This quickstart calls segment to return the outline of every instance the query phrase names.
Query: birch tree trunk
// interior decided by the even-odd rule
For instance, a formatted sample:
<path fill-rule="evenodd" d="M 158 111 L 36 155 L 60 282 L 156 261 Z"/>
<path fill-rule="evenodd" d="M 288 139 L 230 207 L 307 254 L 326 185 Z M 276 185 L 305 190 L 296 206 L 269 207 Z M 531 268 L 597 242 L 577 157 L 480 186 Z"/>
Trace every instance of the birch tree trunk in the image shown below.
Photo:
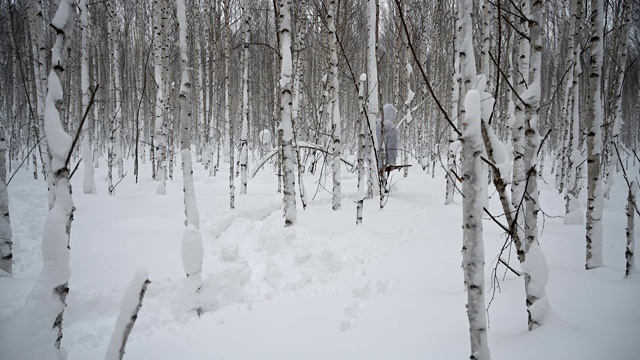
<path fill-rule="evenodd" d="M 464 277 L 467 294 L 467 311 L 470 328 L 471 359 L 482 360 L 490 359 L 487 335 L 487 324 L 484 294 L 484 249 L 482 229 L 482 221 L 483 205 L 485 201 L 482 190 L 482 184 L 486 179 L 482 174 L 482 167 L 481 156 L 483 149 L 481 133 L 482 121 L 481 92 L 472 89 L 472 84 L 476 79 L 476 67 L 475 56 L 472 44 L 472 24 L 471 20 L 472 0 L 459 0 L 460 37 L 461 45 L 459 50 L 460 66 L 465 97 L 464 105 L 460 117 L 463 129 L 461 138 L 462 146 L 462 168 L 464 180 L 462 184 L 463 202 L 463 249 L 462 247 Z"/>
<path fill-rule="evenodd" d="M 62 86 L 67 63 L 67 57 L 73 29 L 76 4 L 74 0 L 62 0 L 51 23 L 55 37 L 55 43 L 51 51 L 52 68 L 48 80 L 48 90 L 45 105 L 45 136 L 47 137 L 52 169 L 53 185 L 53 203 L 46 219 L 42 242 L 43 267 L 34 287 L 27 298 L 23 311 L 30 314 L 36 323 L 31 323 L 35 343 L 51 343 L 53 351 L 59 355 L 63 353 L 59 351 L 62 338 L 62 323 L 69 288 L 68 284 L 71 273 L 69 266 L 70 255 L 69 251 L 71 223 L 73 219 L 74 208 L 69 179 L 69 160 L 73 139 L 64 131 L 61 121 L 61 110 L 64 94 Z M 41 354 L 34 356 L 27 355 L 29 351 L 37 352 L 41 349 L 25 349 L 25 358 L 44 358 Z"/>
<path fill-rule="evenodd" d="M 225 58 L 225 79 L 224 83 L 225 93 L 225 123 L 228 130 L 226 134 L 228 138 L 229 170 L 230 207 L 230 209 L 235 209 L 234 161 L 235 150 L 234 143 L 234 127 L 231 119 L 230 114 L 231 69 L 231 53 L 232 47 L 230 13 L 230 0 L 225 0 L 225 50 L 224 54 Z"/>
<path fill-rule="evenodd" d="M 377 138 L 374 134 L 378 114 L 380 109 L 378 95 L 379 91 L 378 84 L 378 63 L 377 58 L 378 36 L 378 0 L 368 0 L 367 10 L 368 12 L 368 32 L 367 55 L 367 79 L 368 83 L 367 90 L 368 116 L 368 134 L 371 146 L 369 148 L 369 169 L 368 192 L 372 196 L 375 192 L 375 186 L 374 181 L 377 177 L 378 162 L 378 157 L 375 150 L 381 148 Z M 385 138 L 383 133 L 381 139 Z"/>
<path fill-rule="evenodd" d="M 456 14 L 456 24 L 454 34 L 454 66 L 452 79 L 451 116 L 456 126 L 458 125 L 459 103 L 461 78 L 460 71 L 460 33 L 460 13 Z M 456 173 L 456 155 L 458 147 L 457 141 L 455 138 L 455 133 L 452 127 L 449 130 L 449 136 L 447 156 L 447 168 L 446 185 L 445 206 L 454 203 Z"/>
<path fill-rule="evenodd" d="M 88 10 L 86 4 L 86 0 L 80 0 L 79 4 L 82 30 L 81 51 L 81 80 L 82 102 L 82 116 L 87 113 L 90 99 L 89 88 L 89 33 Z M 83 137 L 82 144 L 82 155 L 84 163 L 83 192 L 86 194 L 97 194 L 97 190 L 94 175 L 94 165 L 91 144 L 92 130 L 88 121 L 84 122 L 82 130 Z"/>
<path fill-rule="evenodd" d="M 591 48 L 589 76 L 589 92 L 588 96 L 589 104 L 586 127 L 588 187 L 586 221 L 586 258 L 585 269 L 593 269 L 603 266 L 602 216 L 604 201 L 600 171 L 602 144 L 602 134 L 601 130 L 602 120 L 601 79 L 603 55 L 603 19 L 604 15 L 603 0 L 592 0 L 590 47 Z"/>
<path fill-rule="evenodd" d="M 622 37 L 620 46 L 616 55 L 618 61 L 615 68 L 616 69 L 615 96 L 615 100 L 613 125 L 611 131 L 611 142 L 617 145 L 620 143 L 620 133 L 622 121 L 622 108 L 623 86 L 628 55 L 628 47 L 630 39 L 629 33 L 631 22 L 631 12 L 630 5 L 631 1 L 626 1 L 622 11 L 624 20 L 621 32 Z M 606 184 L 604 188 L 604 197 L 609 200 L 609 195 L 610 189 L 613 185 L 614 181 L 615 169 L 617 162 L 613 160 L 613 152 L 610 145 L 609 154 L 605 172 Z"/>
<path fill-rule="evenodd" d="M 516 99 L 515 108 L 515 121 L 512 130 L 513 160 L 513 169 L 511 191 L 511 200 L 513 206 L 516 211 L 514 218 L 518 224 L 522 224 L 523 220 L 523 209 L 521 205 L 524 194 L 524 189 L 526 177 L 523 160 L 524 152 L 524 130 L 525 126 L 524 119 L 524 105 L 520 99 Z M 516 58 L 518 59 L 516 75 L 516 84 L 515 88 L 518 95 L 523 94 L 528 87 L 529 61 L 530 48 L 526 39 L 529 35 L 529 26 L 526 18 L 520 18 L 517 28 L 521 35 L 517 37 L 516 45 L 517 49 L 517 53 Z M 520 11 L 525 17 L 529 15 L 529 1 L 523 1 Z"/>
<path fill-rule="evenodd" d="M 539 191 L 538 187 L 537 156 L 540 145 L 540 137 L 538 131 L 538 115 L 540 107 L 542 53 L 542 29 L 541 29 L 543 5 L 541 0 L 531 0 L 531 12 L 529 16 L 530 40 L 529 89 L 520 95 L 525 103 L 525 129 L 524 166 L 526 173 L 526 183 L 524 191 L 525 209 L 525 233 L 524 250 L 525 260 L 521 267 L 525 273 L 526 301 L 527 305 L 529 330 L 532 330 L 542 324 L 548 309 L 548 302 L 546 296 L 546 286 L 548 274 L 547 264 L 538 242 L 538 214 L 540 207 Z"/>
<path fill-rule="evenodd" d="M 291 0 L 278 0 L 279 8 L 279 22 L 280 52 L 282 57 L 280 86 L 281 88 L 281 114 L 282 148 L 283 160 L 282 164 L 283 172 L 283 201 L 285 222 L 285 226 L 289 226 L 294 225 L 297 217 L 296 209 L 295 190 L 295 156 L 293 147 L 294 137 L 292 119 L 292 78 L 293 74 L 291 48 L 291 17 L 290 12 Z"/>
<path fill-rule="evenodd" d="M 12 246 L 12 232 L 9 208 L 9 198 L 6 183 L 6 153 L 5 130 L 4 125 L 0 124 L 0 214 L 3 216 L 0 216 L 0 270 L 7 272 L 8 274 L 12 274 L 13 257 Z"/>
<path fill-rule="evenodd" d="M 329 90 L 331 98 L 330 102 L 331 133 L 333 138 L 332 145 L 332 156 L 333 192 L 332 206 L 333 210 L 338 210 L 341 206 L 341 181 L 340 177 L 341 155 L 341 131 L 340 98 L 340 90 L 338 66 L 337 46 L 338 48 L 335 24 L 336 10 L 336 0 L 330 0 L 327 18 L 329 34 L 329 46 L 330 54 L 331 76 Z"/>
<path fill-rule="evenodd" d="M 358 131 L 357 148 L 358 153 L 357 154 L 358 190 L 357 202 L 356 221 L 357 225 L 362 223 L 363 215 L 362 217 L 364 199 L 365 199 L 367 193 L 364 180 L 365 176 L 365 169 L 364 165 L 366 153 L 365 138 L 365 128 L 363 119 L 366 119 L 364 110 L 365 108 L 364 94 L 365 88 L 366 75 L 364 72 L 360 77 L 359 96 L 358 100 L 360 109 L 360 115 L 357 119 L 356 126 L 356 130 Z"/>
<path fill-rule="evenodd" d="M 625 277 L 637 272 L 634 255 L 635 249 L 635 245 L 634 222 L 635 212 L 637 208 L 636 203 L 636 196 L 638 189 L 638 183 L 632 180 L 629 185 L 629 190 L 628 194 L 626 212 L 627 220 L 626 237 L 627 243 L 625 255 L 626 259 L 625 273 Z"/>
<path fill-rule="evenodd" d="M 153 165 L 155 169 L 156 178 L 159 182 L 156 190 L 156 194 L 162 195 L 166 194 L 166 140 L 163 130 L 165 99 L 164 91 L 165 87 L 165 81 L 163 71 L 163 64 L 165 57 L 165 44 L 166 26 L 165 21 L 166 5 L 166 0 L 155 0 L 153 4 L 154 20 L 154 72 L 155 82 L 157 86 L 155 106 L 155 120 L 152 140 L 154 149 L 153 156 Z"/>
<path fill-rule="evenodd" d="M 250 23 L 250 17 L 247 11 L 244 15 L 244 34 L 243 55 L 242 96 L 242 124 L 240 140 L 240 151 L 241 183 L 240 194 L 247 194 L 247 188 L 248 156 L 248 143 L 249 121 L 249 61 Z"/>
<path fill-rule="evenodd" d="M 185 211 L 186 218 L 185 222 L 186 228 L 182 240 L 182 253 L 183 267 L 187 276 L 194 276 L 199 277 L 202 270 L 204 252 L 201 234 L 199 230 L 200 223 L 193 177 L 190 136 L 191 124 L 190 92 L 191 86 L 189 71 L 186 10 L 184 0 L 177 0 L 177 14 L 179 26 L 179 36 L 181 67 L 182 69 L 180 91 L 180 149 L 183 173 L 183 184 Z"/>
<path fill-rule="evenodd" d="M 42 0 L 32 1 L 28 12 L 31 31 L 33 55 L 34 62 L 33 66 L 36 83 L 36 105 L 38 120 L 39 137 L 43 137 L 38 146 L 40 156 L 43 166 L 44 174 L 47 180 L 49 209 L 53 206 L 53 180 L 51 166 L 51 160 L 48 153 L 48 146 L 46 137 L 44 137 L 45 100 L 47 91 L 47 79 L 46 62 L 48 50 L 45 45 L 44 26 L 42 4 Z"/>
<path fill-rule="evenodd" d="M 576 45 L 573 47 L 574 53 L 573 57 L 575 61 L 573 69 L 571 93 L 569 96 L 570 102 L 567 108 L 567 112 L 569 123 L 568 138 L 568 150 L 566 164 L 566 195 L 565 216 L 575 209 L 579 209 L 580 204 L 578 199 L 581 188 L 579 178 L 581 173 L 579 170 L 582 162 L 580 132 L 580 83 L 579 79 L 582 74 L 581 62 L 579 60 L 581 50 L 579 38 L 582 20 L 582 0 L 574 0 L 575 4 L 575 9 L 572 3 L 572 7 L 575 11 L 572 15 L 572 21 L 575 22 L 573 39 Z"/>

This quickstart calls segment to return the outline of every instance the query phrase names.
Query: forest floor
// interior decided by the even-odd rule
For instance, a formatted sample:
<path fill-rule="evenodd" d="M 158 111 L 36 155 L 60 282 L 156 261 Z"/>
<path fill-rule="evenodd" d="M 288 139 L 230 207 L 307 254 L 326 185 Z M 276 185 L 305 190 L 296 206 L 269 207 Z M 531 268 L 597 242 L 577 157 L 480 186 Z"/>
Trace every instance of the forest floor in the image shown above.
<path fill-rule="evenodd" d="M 324 173 L 303 176 L 310 201 L 305 211 L 298 200 L 298 219 L 294 227 L 285 228 L 274 169 L 270 164 L 249 181 L 247 195 L 236 195 L 236 210 L 229 210 L 229 186 L 228 169 L 211 178 L 199 163 L 193 167 L 205 254 L 202 291 L 195 295 L 185 278 L 181 257 L 181 240 L 185 225 L 181 171 L 177 165 L 173 181 L 167 181 L 167 195 L 156 195 L 156 183 L 150 179 L 150 163 L 143 164 L 138 184 L 130 170 L 116 189 L 116 196 L 108 196 L 106 187 L 104 160 L 96 170 L 97 196 L 82 194 L 82 164 L 72 181 L 76 209 L 71 232 L 71 276 L 62 344 L 71 360 L 103 359 L 126 287 L 140 267 L 148 269 L 151 282 L 126 349 L 126 359 L 461 359 L 469 357 L 469 338 L 461 264 L 462 214 L 459 194 L 454 205 L 444 206 L 444 172 L 438 168 L 434 178 L 415 163 L 407 178 L 393 171 L 391 193 L 382 211 L 378 199 L 365 200 L 363 225 L 356 227 L 356 176 L 342 169 L 342 210 L 331 210 L 331 180 Z M 640 352 L 640 274 L 623 280 L 625 263 L 626 189 L 619 174 L 604 211 L 604 267 L 585 271 L 585 225 L 563 225 L 564 199 L 553 188 L 553 175 L 546 173 L 541 187 L 540 242 L 549 266 L 547 293 L 551 309 L 543 326 L 528 332 L 523 280 L 496 261 L 506 238 L 490 218 L 484 221 L 489 340 L 492 359 L 638 359 Z M 15 278 L 0 278 L 0 360 L 6 343 L 7 322 L 20 310 L 42 267 L 40 244 L 47 211 L 46 185 L 25 169 L 19 171 L 8 187 L 14 244 Z M 515 268 L 520 269 L 512 248 L 501 255 Z M 492 213 L 501 214 L 497 195 L 490 188 Z M 199 317 L 193 309 L 200 306 L 205 312 Z M 635 229 L 636 239 L 640 240 L 640 224 Z M 636 254 L 640 253 L 640 241 L 636 241 Z"/>

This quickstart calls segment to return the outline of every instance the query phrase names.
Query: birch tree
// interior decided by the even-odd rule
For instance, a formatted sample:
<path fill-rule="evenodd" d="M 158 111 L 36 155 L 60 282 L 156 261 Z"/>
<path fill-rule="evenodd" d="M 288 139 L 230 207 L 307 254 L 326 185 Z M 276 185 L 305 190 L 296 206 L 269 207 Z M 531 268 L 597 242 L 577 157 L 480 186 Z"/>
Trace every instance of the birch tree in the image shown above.
<path fill-rule="evenodd" d="M 243 62 L 242 85 L 242 123 L 240 139 L 240 153 L 241 181 L 240 194 L 247 194 L 247 188 L 248 156 L 249 116 L 249 63 L 250 21 L 250 15 L 245 11 L 243 25 L 243 31 L 244 35 L 243 44 L 243 52 L 242 56 Z"/>
<path fill-rule="evenodd" d="M 36 107 L 38 119 L 38 133 L 40 138 L 44 133 L 45 101 L 47 89 L 47 75 L 46 62 L 48 49 L 45 45 L 44 25 L 42 8 L 43 0 L 31 1 L 28 13 L 32 41 L 33 57 L 33 65 L 36 93 Z M 48 147 L 45 137 L 38 143 L 38 148 L 43 166 L 44 173 L 47 180 L 48 192 L 48 199 L 49 209 L 53 204 L 53 178 L 51 174 L 51 161 L 47 152 Z"/>
<path fill-rule="evenodd" d="M 291 0 L 278 0 L 279 10 L 279 31 L 281 62 L 281 78 L 279 84 L 281 88 L 281 117 L 282 145 L 283 169 L 283 200 L 284 208 L 285 226 L 290 226 L 294 224 L 297 218 L 295 196 L 295 156 L 293 146 L 294 139 L 292 119 L 292 77 L 293 75 L 291 49 L 291 14 L 290 12 Z"/>
<path fill-rule="evenodd" d="M 470 328 L 471 354 L 470 359 L 486 360 L 490 358 L 487 336 L 487 325 L 484 292 L 484 249 L 482 229 L 482 211 L 485 200 L 481 190 L 483 181 L 481 156 L 483 148 L 481 133 L 482 112 L 481 95 L 479 91 L 472 89 L 472 84 L 476 79 L 476 65 L 474 51 L 472 45 L 472 25 L 471 21 L 472 5 L 472 0 L 460 0 L 459 5 L 460 32 L 461 42 L 459 54 L 465 97 L 464 105 L 460 117 L 463 129 L 460 140 L 462 144 L 462 168 L 464 181 L 462 185 L 463 201 L 463 266 L 464 276 L 467 293 L 467 311 Z"/>
<path fill-rule="evenodd" d="M 181 68 L 182 69 L 180 91 L 180 151 L 183 173 L 183 184 L 185 211 L 186 218 L 185 222 L 186 228 L 182 240 L 182 257 L 184 270 L 188 277 L 194 275 L 199 277 L 202 270 L 204 252 L 201 234 L 199 228 L 200 222 L 193 179 L 193 169 L 191 155 L 191 143 L 190 138 L 192 113 L 190 104 L 191 86 L 189 71 L 186 8 L 183 0 L 177 0 L 177 15 L 179 27 L 179 37 Z"/>
<path fill-rule="evenodd" d="M 634 254 L 635 252 L 635 248 L 634 219 L 637 208 L 636 201 L 638 189 L 638 183 L 635 181 L 630 181 L 628 188 L 628 193 L 626 211 L 627 220 L 626 235 L 626 247 L 625 256 L 626 260 L 625 273 L 625 277 L 627 277 L 634 273 L 637 273 Z"/>
<path fill-rule="evenodd" d="M 166 0 L 154 0 L 153 7 L 154 18 L 153 22 L 154 26 L 154 43 L 153 47 L 154 53 L 154 72 L 155 82 L 157 86 L 155 106 L 155 120 L 152 138 L 153 146 L 153 165 L 155 170 L 156 178 L 159 182 L 155 193 L 162 195 L 166 194 L 166 141 L 163 130 L 164 112 L 164 90 L 163 63 L 165 61 L 165 36 L 166 32 L 165 17 Z"/>
<path fill-rule="evenodd" d="M 603 0 L 592 0 L 590 47 L 589 89 L 588 93 L 589 109 L 587 116 L 586 127 L 588 187 L 586 221 L 586 269 L 593 269 L 603 266 L 602 241 L 602 216 L 604 200 L 600 171 L 602 144 L 602 134 L 601 130 L 602 120 L 601 79 L 603 55 L 603 22 L 604 17 Z"/>
<path fill-rule="evenodd" d="M 524 152 L 523 163 L 526 175 L 524 194 L 525 212 L 525 221 L 524 225 L 525 239 L 523 246 L 525 257 L 522 267 L 526 274 L 525 281 L 529 331 L 542 324 L 548 309 L 548 303 L 545 290 L 547 281 L 548 271 L 546 261 L 538 243 L 538 231 L 537 223 L 540 204 L 538 184 L 537 156 L 540 146 L 540 137 L 538 131 L 538 124 L 540 105 L 542 54 L 542 19 L 543 3 L 539 0 L 531 0 L 531 12 L 529 16 L 530 38 L 529 88 L 520 96 L 524 102 L 525 111 Z"/>
<path fill-rule="evenodd" d="M 235 209 L 235 194 L 234 171 L 234 157 L 235 153 L 234 142 L 234 128 L 230 113 L 231 71 L 231 55 L 232 41 L 231 37 L 230 2 L 229 0 L 225 0 L 225 22 L 224 26 L 225 34 L 225 49 L 224 53 L 225 59 L 225 63 L 224 67 L 225 71 L 224 89 L 225 95 L 225 122 L 227 129 L 229 160 L 229 178 L 230 200 L 230 209 Z"/>
<path fill-rule="evenodd" d="M 451 113 L 451 117 L 454 121 L 454 125 L 457 126 L 458 121 L 460 89 L 461 76 L 460 73 L 460 33 L 460 14 L 458 11 L 456 18 L 453 43 L 454 43 L 454 66 L 452 78 Z M 447 149 L 447 170 L 446 183 L 445 206 L 454 203 L 456 173 L 456 159 L 458 146 L 453 127 L 449 127 L 449 141 Z"/>
<path fill-rule="evenodd" d="M 378 44 L 378 0 L 368 0 L 367 10 L 368 16 L 367 68 L 367 79 L 368 83 L 367 90 L 368 116 L 368 130 L 370 144 L 374 144 L 369 148 L 370 154 L 368 193 L 372 195 L 374 192 L 374 186 L 373 181 L 376 177 L 378 165 L 377 162 L 378 158 L 384 159 L 384 153 L 380 157 L 376 156 L 376 149 L 383 148 L 374 134 L 372 130 L 376 129 L 376 122 L 380 107 L 379 105 L 378 68 L 377 52 Z M 383 193 L 380 196 L 380 206 L 383 207 Z M 383 132 L 380 139 L 384 139 L 384 134 Z"/>
<path fill-rule="evenodd" d="M 328 27 L 331 75 L 329 90 L 331 99 L 330 104 L 331 131 L 332 137 L 332 163 L 333 185 L 333 193 L 332 206 L 333 210 L 338 210 L 341 206 L 341 181 L 340 177 L 341 155 L 341 131 L 340 98 L 340 88 L 338 68 L 337 42 L 335 22 L 336 22 L 336 0 L 330 0 L 327 18 Z"/>
<path fill-rule="evenodd" d="M 357 225 L 362 223 L 362 216 L 364 201 L 367 193 L 364 180 L 365 176 L 365 170 L 364 166 L 366 154 L 365 137 L 365 131 L 364 120 L 366 120 L 365 113 L 365 106 L 364 95 L 366 78 L 366 74 L 362 73 L 359 79 L 359 96 L 358 100 L 360 109 L 360 116 L 357 117 L 356 128 L 358 132 L 357 145 L 357 165 L 358 181 L 357 185 L 358 193 L 357 201 L 356 220 Z"/>
<path fill-rule="evenodd" d="M 50 25 L 55 35 L 55 42 L 51 52 L 52 69 L 48 78 L 48 90 L 45 105 L 45 133 L 51 158 L 53 185 L 53 203 L 46 219 L 42 242 L 43 267 L 34 287 L 28 296 L 22 312 L 34 320 L 21 331 L 28 332 L 35 343 L 51 343 L 51 348 L 41 347 L 33 347 L 23 350 L 22 357 L 43 359 L 61 356 L 64 352 L 60 351 L 62 336 L 63 315 L 66 307 L 66 298 L 69 291 L 68 284 L 71 272 L 69 267 L 70 253 L 69 247 L 71 224 L 73 218 L 74 208 L 69 179 L 69 162 L 73 144 L 72 138 L 64 131 L 61 121 L 61 108 L 64 95 L 62 86 L 67 65 L 67 59 L 72 30 L 74 25 L 75 0 L 62 0 Z"/>
<path fill-rule="evenodd" d="M 13 257 L 12 244 L 12 231 L 10 219 L 9 204 L 9 198 L 6 183 L 6 153 L 5 130 L 4 125 L 0 123 L 0 214 L 3 214 L 0 218 L 0 270 L 7 272 L 8 274 L 12 274 Z"/>
<path fill-rule="evenodd" d="M 579 79 L 582 73 L 582 68 L 580 60 L 579 62 L 581 49 L 579 40 L 582 18 L 582 0 L 573 0 L 571 7 L 572 11 L 570 28 L 575 32 L 570 37 L 569 41 L 574 41 L 576 45 L 569 45 L 574 53 L 570 56 L 574 61 L 572 71 L 570 78 L 572 83 L 567 99 L 568 103 L 566 111 L 568 124 L 569 129 L 567 133 L 568 137 L 567 154 L 565 163 L 566 165 L 566 194 L 565 217 L 565 223 L 567 223 L 568 215 L 573 211 L 579 211 L 579 201 L 578 199 L 581 187 L 580 171 L 582 162 L 580 132 L 580 83 Z M 580 224 L 583 219 L 580 215 Z"/>
<path fill-rule="evenodd" d="M 616 57 L 618 60 L 615 67 L 615 80 L 613 88 L 614 90 L 615 103 L 613 111 L 613 124 L 611 130 L 611 142 L 617 145 L 620 143 L 620 134 L 622 119 L 622 109 L 623 87 L 628 55 L 628 47 L 630 39 L 629 34 L 631 22 L 631 12 L 630 5 L 631 1 L 626 1 L 622 10 L 623 24 L 622 24 L 620 44 Z M 612 160 L 613 151 L 611 151 L 611 146 L 609 146 L 608 156 L 605 165 L 605 177 L 606 181 L 604 189 L 604 197 L 609 199 L 609 193 L 614 181 L 616 161 Z"/>
<path fill-rule="evenodd" d="M 79 5 L 81 20 L 82 35 L 81 46 L 81 80 L 82 102 L 82 114 L 87 113 L 90 99 L 89 88 L 89 31 L 88 10 L 86 4 L 86 0 L 80 0 Z M 92 130 L 89 125 L 89 122 L 85 121 L 82 131 L 83 135 L 82 148 L 82 155 L 84 163 L 83 190 L 84 194 L 97 194 L 97 192 L 94 175 L 94 167 L 93 156 L 91 146 Z"/>

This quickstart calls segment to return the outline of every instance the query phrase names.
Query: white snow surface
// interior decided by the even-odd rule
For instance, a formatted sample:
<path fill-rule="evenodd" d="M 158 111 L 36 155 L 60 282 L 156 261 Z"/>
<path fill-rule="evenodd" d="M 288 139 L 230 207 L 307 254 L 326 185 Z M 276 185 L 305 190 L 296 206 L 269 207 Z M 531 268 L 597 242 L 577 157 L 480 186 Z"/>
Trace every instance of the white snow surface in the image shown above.
<path fill-rule="evenodd" d="M 97 196 L 74 191 L 75 210 L 71 233 L 69 293 L 64 317 L 62 346 L 71 360 L 104 359 L 131 275 L 142 267 L 149 269 L 151 283 L 126 348 L 125 359 L 467 359 L 470 348 L 461 262 L 461 199 L 457 196 L 455 204 L 444 206 L 445 172 L 438 167 L 436 177 L 417 169 L 407 178 L 392 175 L 390 197 L 384 209 L 378 209 L 377 199 L 365 200 L 362 226 L 356 226 L 357 175 L 343 171 L 343 209 L 332 211 L 330 193 L 320 192 L 299 215 L 295 226 L 284 228 L 281 205 L 283 196 L 277 193 L 277 177 L 271 165 L 258 172 L 252 180 L 251 194 L 236 196 L 236 210 L 228 210 L 228 170 L 221 169 L 217 177 L 211 177 L 200 163 L 194 164 L 194 182 L 199 199 L 204 257 L 202 275 L 186 278 L 181 257 L 182 235 L 185 230 L 181 170 L 174 171 L 174 181 L 167 181 L 167 196 L 156 196 L 149 166 L 142 166 L 138 185 L 128 176 L 119 184 L 117 197 L 106 196 L 106 166 L 96 169 Z M 488 311 L 490 348 L 493 359 L 624 359 L 637 359 L 640 349 L 639 275 L 624 279 L 626 182 L 619 176 L 603 209 L 604 257 L 606 267 L 584 271 L 585 227 L 563 225 L 564 199 L 548 184 L 540 182 L 542 208 L 549 217 L 540 217 L 540 245 L 548 264 L 546 298 L 550 309 L 545 323 L 533 332 L 528 332 L 523 279 L 498 264 L 499 287 Z M 37 353 L 51 353 L 41 338 L 25 332 L 32 317 L 19 314 L 43 264 L 39 248 L 47 212 L 46 182 L 32 179 L 31 172 L 22 168 L 8 187 L 14 236 L 15 277 L 0 277 L 0 359 L 24 359 L 14 352 L 17 346 L 29 345 Z M 489 219 L 483 220 L 487 283 L 505 239 L 502 231 Z M 520 270 L 513 252 L 501 256 Z M 316 183 L 318 175 L 304 174 L 306 184 Z M 71 178 L 75 190 L 82 186 L 82 176 Z M 491 200 L 493 209 L 501 208 L 495 195 Z M 553 175 L 544 173 L 547 183 L 553 184 Z M 578 199 L 585 203 L 586 191 Z M 131 159 L 124 166 L 133 168 Z M 199 317 L 195 309 L 204 311 Z"/>

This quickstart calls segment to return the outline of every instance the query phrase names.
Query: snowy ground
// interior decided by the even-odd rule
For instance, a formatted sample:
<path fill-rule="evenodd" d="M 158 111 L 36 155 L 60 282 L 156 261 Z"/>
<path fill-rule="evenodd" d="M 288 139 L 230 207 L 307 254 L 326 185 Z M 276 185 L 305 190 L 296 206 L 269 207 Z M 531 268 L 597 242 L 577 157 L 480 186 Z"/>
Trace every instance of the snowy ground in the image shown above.
<path fill-rule="evenodd" d="M 363 226 L 355 226 L 356 176 L 344 171 L 342 210 L 331 211 L 331 195 L 321 189 L 303 212 L 298 203 L 298 221 L 294 227 L 285 229 L 273 167 L 261 171 L 250 181 L 248 195 L 236 195 L 236 210 L 229 211 L 228 175 L 224 170 L 211 179 L 199 164 L 194 167 L 205 252 L 202 293 L 196 297 L 185 278 L 180 255 L 184 217 L 181 172 L 177 169 L 164 197 L 155 194 L 156 185 L 150 180 L 148 163 L 144 165 L 137 185 L 130 171 L 117 188 L 115 197 L 107 196 L 104 163 L 96 172 L 99 196 L 84 195 L 81 190 L 82 164 L 72 180 L 76 210 L 71 234 L 71 281 L 64 321 L 63 345 L 71 359 L 103 359 L 126 287 L 140 267 L 148 269 L 152 281 L 127 346 L 126 359 L 463 359 L 470 355 L 461 263 L 461 205 L 444 206 L 444 182 L 441 168 L 434 178 L 414 165 L 407 179 L 394 172 L 392 193 L 384 209 L 379 211 L 378 200 L 366 201 Z M 584 271 L 584 225 L 563 225 L 564 201 L 549 185 L 542 183 L 541 245 L 550 267 L 547 293 L 553 312 L 544 326 L 532 332 L 527 331 L 523 280 L 498 265 L 499 288 L 486 294 L 490 319 L 489 343 L 493 359 L 638 359 L 640 355 L 640 275 L 623 280 L 626 224 L 624 180 L 618 178 L 604 209 L 605 268 Z M 9 185 L 14 242 L 15 278 L 0 278 L 0 360 L 10 346 L 6 325 L 24 302 L 42 266 L 40 240 L 47 211 L 45 182 L 31 180 L 29 171 L 21 170 Z M 498 227 L 486 219 L 484 234 L 488 282 L 504 239 Z M 306 175 L 305 180 L 310 197 L 316 192 L 318 176 Z M 491 201 L 493 212 L 500 213 L 496 194 Z M 193 309 L 198 306 L 207 311 L 199 318 Z M 640 226 L 636 226 L 636 238 L 640 240 Z M 511 264 L 519 268 L 513 254 Z"/>

